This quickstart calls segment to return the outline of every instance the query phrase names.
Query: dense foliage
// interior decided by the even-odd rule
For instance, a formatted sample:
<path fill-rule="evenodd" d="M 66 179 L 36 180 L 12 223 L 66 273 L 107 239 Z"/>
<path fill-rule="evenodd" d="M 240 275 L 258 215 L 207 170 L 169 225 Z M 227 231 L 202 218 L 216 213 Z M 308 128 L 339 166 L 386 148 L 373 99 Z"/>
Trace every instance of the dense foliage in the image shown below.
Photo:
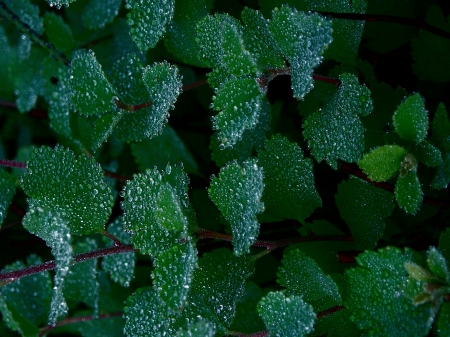
<path fill-rule="evenodd" d="M 0 310 L 4 323 L 0 328 L 1 337 L 55 335 L 92 337 L 105 336 L 343 336 L 450 336 L 450 241 L 448 185 L 450 181 L 450 119 L 447 111 L 450 75 L 450 8 L 420 1 L 314 0 L 8 0 L 0 2 L 0 166 L 0 264 Z"/>

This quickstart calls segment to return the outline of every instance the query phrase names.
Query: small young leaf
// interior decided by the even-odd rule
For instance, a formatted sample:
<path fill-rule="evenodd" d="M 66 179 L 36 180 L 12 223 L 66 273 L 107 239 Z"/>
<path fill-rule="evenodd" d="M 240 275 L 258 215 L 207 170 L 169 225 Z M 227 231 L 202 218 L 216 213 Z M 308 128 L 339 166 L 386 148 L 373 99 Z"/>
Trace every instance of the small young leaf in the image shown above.
<path fill-rule="evenodd" d="M 85 115 L 104 114 L 115 110 L 116 108 L 114 101 L 116 94 L 115 90 L 106 77 L 100 64 L 97 60 L 93 51 L 80 50 L 75 53 L 71 63 L 69 82 L 73 93 L 72 102 L 76 110 Z"/>
<path fill-rule="evenodd" d="M 116 16 L 118 15 L 122 0 L 90 0 L 88 4 L 85 5 L 86 10 L 83 13 L 82 17 L 84 26 L 91 29 L 95 29 L 104 28 L 105 25 L 113 21 Z"/>
<path fill-rule="evenodd" d="M 136 257 L 134 251 L 129 253 L 126 253 L 110 255 L 103 257 L 101 265 L 103 270 L 109 274 L 112 280 L 120 284 L 125 287 L 128 287 L 131 280 L 132 280 L 134 271 Z M 119 239 L 124 244 L 129 244 L 131 240 L 130 235 L 123 230 L 123 220 L 121 216 L 108 226 L 107 231 Z M 110 241 L 110 246 L 114 245 L 109 238 L 104 237 L 104 240 Z"/>
<path fill-rule="evenodd" d="M 161 301 L 162 307 L 169 312 L 174 313 L 179 312 L 180 308 L 184 307 L 187 295 L 191 284 L 193 271 L 197 263 L 197 248 L 190 242 L 181 245 L 177 245 L 159 255 L 154 264 L 155 268 L 152 275 L 158 296 Z"/>
<path fill-rule="evenodd" d="M 314 324 L 316 319 L 316 315 L 313 310 L 312 306 L 304 302 L 301 296 L 287 296 L 282 292 L 271 292 L 258 303 L 258 310 L 270 334 L 274 336 L 285 337 L 295 336 L 302 337 L 312 332 Z"/>
<path fill-rule="evenodd" d="M 376 187 L 358 178 L 352 176 L 347 182 L 342 182 L 339 186 L 335 199 L 341 218 L 345 220 L 350 230 L 355 241 L 355 249 L 373 249 L 376 245 L 378 241 L 383 235 L 384 230 L 386 226 L 384 219 L 390 216 L 394 210 L 393 195 L 389 192 Z"/>
<path fill-rule="evenodd" d="M 441 279 L 447 281 L 445 282 L 450 282 L 450 275 L 447 262 L 443 255 L 434 247 L 430 247 L 429 251 L 428 252 L 427 262 L 431 272 L 436 276 Z"/>
<path fill-rule="evenodd" d="M 260 201 L 263 189 L 263 176 L 262 169 L 257 166 L 256 160 L 249 160 L 240 165 L 235 161 L 222 168 L 218 178 L 214 177 L 208 190 L 210 198 L 217 206 L 227 221 L 231 224 L 233 235 L 233 239 L 234 253 L 238 256 L 249 252 L 249 248 L 256 239 L 259 232 L 259 223 L 255 216 L 264 210 L 264 204 Z"/>
<path fill-rule="evenodd" d="M 4 170 L 0 170 L 0 226 L 6 217 L 7 210 L 10 204 L 15 193 L 15 177 Z"/>
<path fill-rule="evenodd" d="M 302 222 L 309 216 L 314 209 L 322 205 L 321 199 L 314 185 L 313 166 L 311 160 L 303 157 L 303 151 L 295 144 L 291 143 L 285 138 L 279 135 L 275 135 L 271 140 L 266 141 L 265 150 L 260 151 L 258 155 L 260 167 L 262 165 L 265 175 L 264 182 L 266 186 L 264 190 L 263 199 L 266 209 L 279 215 L 284 218 L 295 219 Z"/>
<path fill-rule="evenodd" d="M 340 76 L 341 84 L 338 90 L 322 111 L 318 111 L 308 117 L 304 124 L 304 130 L 303 135 L 308 141 L 308 145 L 312 150 L 311 152 L 318 162 L 325 159 L 330 166 L 337 170 L 337 160 L 340 159 L 347 162 L 356 162 L 360 160 L 362 152 L 364 148 L 364 129 L 358 115 L 365 116 L 369 114 L 372 110 L 372 102 L 370 98 L 370 92 L 368 88 L 359 84 L 357 77 L 354 75 L 345 73 Z"/>
<path fill-rule="evenodd" d="M 404 266 L 405 262 L 414 262 L 412 251 L 406 250 L 404 254 L 397 248 L 389 247 L 375 252 L 368 251 L 360 255 L 356 259 L 360 267 L 347 270 L 349 294 L 345 306 L 352 311 L 351 320 L 355 322 L 360 329 L 364 329 L 369 334 L 373 336 L 394 336 L 398 337 L 425 336 L 429 332 L 434 315 L 433 310 L 430 303 L 417 306 L 410 299 L 404 295 L 403 287 L 406 280 L 407 272 Z"/>
<path fill-rule="evenodd" d="M 213 124 L 213 129 L 219 130 L 218 138 L 223 148 L 234 146 L 239 139 L 241 139 L 244 132 L 255 127 L 259 119 L 261 108 L 261 102 L 263 95 L 257 82 L 253 79 L 235 79 L 227 82 L 218 92 L 214 99 L 213 107 L 215 111 L 220 111 L 218 115 L 214 117 Z"/>
<path fill-rule="evenodd" d="M 287 287 L 287 294 L 303 297 L 303 300 L 312 305 L 316 313 L 338 305 L 342 305 L 342 300 L 337 286 L 330 276 L 324 274 L 322 270 L 313 259 L 307 256 L 301 251 L 297 249 L 283 255 L 282 264 L 277 274 L 278 277 L 277 282 L 282 286 Z"/>
<path fill-rule="evenodd" d="M 407 212 L 414 215 L 418 210 L 422 202 L 423 198 L 423 194 L 420 182 L 417 177 L 417 173 L 413 171 L 408 171 L 404 177 L 400 175 L 395 186 L 395 196 L 399 206 Z"/>
<path fill-rule="evenodd" d="M 432 282 L 435 277 L 428 271 L 424 268 L 417 264 L 412 262 L 405 262 L 404 265 L 410 277 L 411 277 L 415 280 L 425 282 Z"/>
<path fill-rule="evenodd" d="M 368 175 L 368 178 L 374 181 L 386 181 L 394 175 L 400 168 L 400 166 L 407 152 L 404 148 L 398 145 L 385 145 L 376 148 L 364 155 L 360 162 L 358 164 L 361 169 Z"/>
<path fill-rule="evenodd" d="M 418 144 L 425 139 L 428 129 L 428 115 L 424 105 L 423 99 L 421 98 L 420 94 L 414 94 L 406 99 L 398 108 L 393 117 L 393 121 L 396 131 L 403 139 L 411 141 Z"/>
<path fill-rule="evenodd" d="M 28 173 L 22 176 L 22 186 L 25 193 L 29 196 L 30 212 L 43 209 L 56 211 L 66 222 L 71 234 L 78 235 L 95 233 L 102 229 L 110 214 L 113 203 L 113 197 L 110 189 L 104 180 L 103 172 L 98 164 L 83 154 L 77 158 L 73 152 L 58 146 L 53 149 L 46 147 L 37 148 L 31 154 L 27 165 Z M 43 225 L 35 224 L 37 226 L 33 232 L 47 231 Z"/>
<path fill-rule="evenodd" d="M 151 48 L 153 48 L 165 32 L 166 26 L 172 19 L 174 11 L 174 0 L 159 0 L 155 1 L 149 0 L 126 0 L 126 8 L 131 9 L 127 16 L 127 23 L 131 26 L 130 33 L 133 40 L 142 51 L 146 51 Z"/>
<path fill-rule="evenodd" d="M 19 313 L 33 324 L 37 326 L 45 324 L 48 316 L 52 293 L 52 285 L 49 271 L 31 276 L 27 276 L 5 285 L 1 289 L 1 293 L 9 307 L 13 309 Z M 7 272 L 26 268 L 26 265 L 20 261 L 19 261 L 5 267 L 1 272 Z M 27 266 L 31 267 L 42 263 L 42 259 L 34 255 L 30 255 L 27 259 Z"/>
<path fill-rule="evenodd" d="M 177 67 L 173 66 L 166 62 L 156 63 L 143 69 L 143 80 L 149 93 L 151 102 L 150 113 L 146 122 L 149 127 L 147 138 L 151 138 L 160 134 L 161 134 L 169 116 L 169 110 L 173 108 L 178 96 L 181 92 L 182 84 L 180 75 Z"/>

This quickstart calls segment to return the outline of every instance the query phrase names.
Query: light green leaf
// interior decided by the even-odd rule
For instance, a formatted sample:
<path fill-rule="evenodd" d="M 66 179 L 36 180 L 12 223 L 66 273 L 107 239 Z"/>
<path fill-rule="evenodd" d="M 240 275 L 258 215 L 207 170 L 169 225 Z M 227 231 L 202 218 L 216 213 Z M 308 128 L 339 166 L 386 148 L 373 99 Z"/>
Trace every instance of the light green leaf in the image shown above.
<path fill-rule="evenodd" d="M 197 264 L 197 250 L 195 246 L 191 241 L 184 244 L 176 245 L 162 253 L 156 258 L 154 264 L 155 268 L 151 274 L 162 307 L 169 312 L 174 313 L 179 313 L 180 308 L 184 307 L 191 283 L 194 270 Z"/>
<path fill-rule="evenodd" d="M 313 81 L 312 79 L 313 69 L 319 65 L 322 59 L 322 55 L 327 46 L 332 42 L 331 30 L 331 23 L 317 13 L 311 14 L 307 14 L 303 12 L 299 12 L 294 8 L 282 5 L 281 9 L 275 9 L 273 12 L 273 17 L 269 24 L 269 28 L 278 46 L 291 65 L 292 86 L 294 93 L 294 97 L 301 99 L 313 88 Z"/>
<path fill-rule="evenodd" d="M 200 67 L 206 67 L 210 66 L 208 60 L 202 56 L 200 52 L 201 50 L 197 41 L 197 30 L 196 26 L 199 21 L 208 14 L 208 9 L 205 0 L 178 0 L 176 3 L 174 16 L 172 21 L 169 23 L 166 36 L 164 40 L 165 45 L 169 52 L 176 56 L 186 63 Z"/>
<path fill-rule="evenodd" d="M 158 195 L 161 189 L 168 183 L 172 188 L 172 191 L 184 215 L 187 216 L 189 204 L 187 190 L 189 181 L 187 176 L 180 167 L 167 165 L 165 173 L 154 169 L 135 175 L 132 180 L 128 182 L 124 190 L 121 194 L 124 198 L 122 205 L 124 212 L 124 229 L 132 233 L 131 243 L 143 254 L 150 254 L 156 257 L 161 253 L 175 245 L 178 244 L 179 240 L 185 238 L 187 229 L 185 227 L 180 230 L 170 230 L 163 226 L 155 213 L 158 206 Z M 166 221 L 172 221 L 171 217 Z"/>
<path fill-rule="evenodd" d="M 434 247 L 430 247 L 428 253 L 427 262 L 431 272 L 436 276 L 441 279 L 447 281 L 445 282 L 450 282 L 450 276 L 447 262 L 443 255 Z"/>
<path fill-rule="evenodd" d="M 360 255 L 356 259 L 360 267 L 347 270 L 349 292 L 345 305 L 352 313 L 351 320 L 355 322 L 359 328 L 372 336 L 394 337 L 403 337 L 425 336 L 429 332 L 434 315 L 433 310 L 430 303 L 417 306 L 413 304 L 412 300 L 404 295 L 403 288 L 406 280 L 407 272 L 404 266 L 405 262 L 414 262 L 412 252 L 406 249 L 404 254 L 399 248 L 389 247 L 375 252 L 368 251 Z"/>
<path fill-rule="evenodd" d="M 263 189 L 263 174 L 262 169 L 258 167 L 256 160 L 249 160 L 240 165 L 236 162 L 232 162 L 221 169 L 219 176 L 212 179 L 208 192 L 211 199 L 217 206 L 225 218 L 231 225 L 233 236 L 233 241 L 234 253 L 238 256 L 249 252 L 249 248 L 256 239 L 259 232 L 259 223 L 256 217 L 257 214 L 262 212 L 264 208 L 264 204 L 260 201 Z"/>
<path fill-rule="evenodd" d="M 368 175 L 368 178 L 374 181 L 385 181 L 392 177 L 400 168 L 400 166 L 407 152 L 404 148 L 398 145 L 385 145 L 376 148 L 364 155 L 360 162 L 358 164 L 361 169 Z"/>
<path fill-rule="evenodd" d="M 330 166 L 337 170 L 337 160 L 340 159 L 347 162 L 356 162 L 360 160 L 364 147 L 364 128 L 358 115 L 365 116 L 369 114 L 372 110 L 372 102 L 370 98 L 370 92 L 368 88 L 359 84 L 357 77 L 352 74 L 345 73 L 340 76 L 341 84 L 338 90 L 322 111 L 319 110 L 308 117 L 304 124 L 304 136 L 308 141 L 308 146 L 312 149 L 311 153 L 319 162 L 325 159 Z"/>
<path fill-rule="evenodd" d="M 311 305 L 304 302 L 301 296 L 287 296 L 282 292 L 271 292 L 258 303 L 258 310 L 271 336 L 284 337 L 296 336 L 301 337 L 306 335 L 312 332 L 316 316 Z"/>
<path fill-rule="evenodd" d="M 342 300 L 337 286 L 330 276 L 324 274 L 324 273 L 314 260 L 298 249 L 294 249 L 283 255 L 282 265 L 277 273 L 277 283 L 286 288 L 287 288 L 287 294 L 303 297 L 303 300 L 312 305 L 316 313 L 338 305 L 342 305 Z"/>
<path fill-rule="evenodd" d="M 100 231 L 108 219 L 113 205 L 113 198 L 110 187 L 106 184 L 101 166 L 83 154 L 77 158 L 73 152 L 58 146 L 54 149 L 43 147 L 33 150 L 27 165 L 28 173 L 22 176 L 22 186 L 29 199 L 30 210 L 24 220 L 25 227 L 30 230 L 27 226 L 31 225 L 29 215 L 36 211 L 51 210 L 55 212 L 66 221 L 72 235 L 90 234 Z M 39 233 L 47 231 L 43 225 L 33 224 L 33 232 L 42 237 Z"/>
<path fill-rule="evenodd" d="M 296 144 L 289 142 L 287 138 L 277 135 L 266 141 L 265 150 L 260 151 L 258 155 L 259 163 L 263 168 L 265 176 L 264 180 L 265 186 L 263 197 L 264 204 L 266 209 L 284 218 L 295 219 L 302 222 L 311 214 L 314 209 L 322 205 L 321 199 L 314 185 L 313 167 L 311 159 L 304 158 L 303 151 Z"/>
<path fill-rule="evenodd" d="M 428 271 L 424 268 L 417 264 L 412 262 L 405 262 L 404 265 L 410 277 L 411 277 L 415 280 L 425 282 L 432 282 L 435 277 Z"/>
<path fill-rule="evenodd" d="M 150 100 L 152 104 L 150 108 L 150 112 L 147 118 L 146 123 L 149 129 L 146 135 L 149 138 L 160 135 L 166 123 L 169 116 L 169 110 L 173 109 L 178 96 L 181 92 L 182 84 L 180 75 L 177 67 L 171 65 L 165 61 L 161 63 L 155 63 L 151 66 L 144 67 L 142 76 L 144 83 L 146 86 L 150 96 Z"/>
<path fill-rule="evenodd" d="M 4 170 L 0 169 L 0 226 L 6 217 L 7 211 L 10 204 L 15 193 L 15 185 L 16 181 L 15 177 Z"/>
<path fill-rule="evenodd" d="M 425 109 L 424 102 L 420 95 L 421 94 L 414 94 L 406 99 L 398 108 L 393 117 L 393 121 L 396 131 L 403 139 L 411 141 L 418 144 L 425 139 L 428 129 L 428 114 Z"/>
<path fill-rule="evenodd" d="M 134 276 L 134 270 L 136 257 L 134 251 L 129 253 L 126 253 L 110 255 L 103 257 L 101 265 L 103 270 L 109 274 L 112 280 L 120 284 L 125 287 L 128 287 L 130 282 Z M 123 218 L 119 217 L 108 226 L 107 231 L 119 239 L 124 244 L 129 244 L 131 240 L 130 235 L 123 230 Z M 109 239 L 104 236 L 104 241 L 109 241 L 109 246 L 113 246 L 114 243 Z"/>
<path fill-rule="evenodd" d="M 166 166 L 168 162 L 182 162 L 186 172 L 191 173 L 199 174 L 199 169 L 196 160 L 190 151 L 183 142 L 176 132 L 170 125 L 166 125 L 160 135 L 151 139 L 144 140 L 140 142 L 131 144 L 131 149 L 137 163 L 140 171 L 145 171 L 145 169 L 156 167 L 161 170 Z"/>
<path fill-rule="evenodd" d="M 269 68 L 280 68 L 285 67 L 285 62 L 282 54 L 275 42 L 273 37 L 269 30 L 267 22 L 259 11 L 258 11 L 245 7 L 241 14 L 241 18 L 245 25 L 243 32 L 243 38 L 248 49 L 256 60 L 259 69 L 263 71 Z"/>
<path fill-rule="evenodd" d="M 407 212 L 414 215 L 418 210 L 422 202 L 423 198 L 423 194 L 421 185 L 419 179 L 418 181 L 417 173 L 413 171 L 408 171 L 404 177 L 400 175 L 395 186 L 395 196 L 399 206 Z"/>
<path fill-rule="evenodd" d="M 2 286 L 1 293 L 9 307 L 22 315 L 23 317 L 36 326 L 46 324 L 52 295 L 52 285 L 49 272 L 44 272 L 31 276 L 27 276 Z M 42 264 L 42 259 L 34 255 L 30 255 L 27 259 L 27 265 L 20 261 L 14 263 L 5 267 L 1 272 L 8 272 L 25 268 L 40 264 Z"/>
<path fill-rule="evenodd" d="M 130 33 L 133 40 L 141 51 L 146 51 L 151 48 L 153 48 L 166 31 L 166 27 L 173 17 L 174 11 L 174 0 L 159 0 L 155 1 L 151 0 L 126 0 L 126 8 L 131 9 L 127 16 L 127 23 L 131 26 Z"/>
<path fill-rule="evenodd" d="M 104 114 L 115 110 L 116 106 L 114 102 L 116 92 L 106 77 L 100 64 L 97 60 L 93 51 L 79 50 L 74 55 L 71 64 L 69 79 L 69 83 L 73 93 L 72 102 L 76 110 L 85 115 Z"/>
<path fill-rule="evenodd" d="M 97 281 L 97 259 L 91 259 L 71 266 L 65 279 L 64 290 L 64 294 L 66 298 L 78 302 L 82 302 L 94 309 L 94 316 L 98 315 L 99 284 Z M 77 242 L 74 246 L 74 254 L 80 254 L 94 251 L 97 247 L 96 241 L 91 238 L 86 238 L 85 240 Z"/>
<path fill-rule="evenodd" d="M 261 102 L 263 95 L 256 80 L 252 79 L 236 79 L 226 82 L 214 98 L 213 109 L 220 112 L 213 118 L 213 130 L 219 130 L 218 139 L 220 143 L 219 148 L 225 148 L 234 146 L 246 130 L 253 129 L 259 120 L 262 102 Z"/>
<path fill-rule="evenodd" d="M 376 187 L 358 178 L 351 176 L 347 182 L 343 181 L 338 187 L 338 193 L 335 197 L 337 206 L 341 217 L 348 225 L 355 243 L 355 249 L 373 249 L 376 245 L 378 241 L 383 235 L 384 230 L 386 226 L 384 219 L 390 216 L 394 210 L 393 195 L 389 192 Z"/>
<path fill-rule="evenodd" d="M 120 7 L 122 3 L 122 0 L 90 0 L 88 4 L 86 4 L 85 11 L 83 12 L 82 19 L 85 27 L 92 29 L 104 28 L 105 25 L 112 22 L 119 12 Z"/>

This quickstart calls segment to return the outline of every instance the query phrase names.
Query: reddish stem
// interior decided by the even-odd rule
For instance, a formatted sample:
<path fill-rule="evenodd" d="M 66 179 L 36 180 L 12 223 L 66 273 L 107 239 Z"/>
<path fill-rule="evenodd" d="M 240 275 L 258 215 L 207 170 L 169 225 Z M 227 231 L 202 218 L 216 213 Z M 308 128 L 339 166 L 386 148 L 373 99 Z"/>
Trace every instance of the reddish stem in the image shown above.
<path fill-rule="evenodd" d="M 206 80 L 201 80 L 197 82 L 188 85 L 184 85 L 182 88 L 183 92 L 197 87 L 202 86 L 207 84 L 207 80 L 205 79 Z"/>
<path fill-rule="evenodd" d="M 114 103 L 115 103 L 117 107 L 123 110 L 130 112 L 134 112 L 151 106 L 153 104 L 150 102 L 146 102 L 139 104 L 134 105 L 132 104 L 128 104 L 124 103 L 117 99 L 114 99 Z"/>
<path fill-rule="evenodd" d="M 12 160 L 0 159 L 0 166 L 15 168 L 26 168 L 26 164 L 22 162 L 14 161 Z"/>
<path fill-rule="evenodd" d="M 317 315 L 317 319 L 319 319 L 332 314 L 334 313 L 342 310 L 346 308 L 343 306 L 336 306 L 334 307 L 333 307 L 318 313 Z"/>
<path fill-rule="evenodd" d="M 116 173 L 110 171 L 104 170 L 104 175 L 111 178 L 122 181 L 127 181 L 132 179 L 130 178 L 116 174 Z"/>
<path fill-rule="evenodd" d="M 1 284 L 8 283 L 20 278 L 27 276 L 45 271 L 53 270 L 56 266 L 55 261 L 48 261 L 43 264 L 32 266 L 18 270 L 4 273 L 0 273 L 0 281 L 8 281 Z M 72 264 L 76 264 L 85 261 L 109 255 L 116 254 L 131 252 L 136 251 L 132 245 L 125 245 L 121 244 L 108 248 L 101 249 L 77 255 L 74 258 Z"/>
<path fill-rule="evenodd" d="M 38 336 L 43 336 L 47 334 L 56 328 L 62 326 L 74 323 L 88 321 L 96 319 L 104 319 L 112 317 L 121 317 L 123 316 L 123 312 L 115 312 L 117 313 L 107 314 L 108 313 L 100 314 L 98 317 L 94 318 L 93 316 L 89 315 L 85 316 L 73 317 L 64 319 L 56 323 L 54 327 L 49 325 L 41 329 L 40 328 L 40 332 Z"/>

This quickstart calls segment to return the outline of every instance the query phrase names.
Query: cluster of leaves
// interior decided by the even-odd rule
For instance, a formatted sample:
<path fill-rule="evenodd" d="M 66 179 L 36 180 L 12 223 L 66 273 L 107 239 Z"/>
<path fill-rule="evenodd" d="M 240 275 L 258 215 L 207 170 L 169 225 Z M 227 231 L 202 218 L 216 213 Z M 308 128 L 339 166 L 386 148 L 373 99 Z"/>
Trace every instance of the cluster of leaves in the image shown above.
<path fill-rule="evenodd" d="M 339 0 L 319 2 L 311 0 L 266 0 L 226 3 L 207 0 L 69 0 L 0 1 L 0 35 L 3 51 L 0 56 L 0 163 L 15 169 L 0 169 L 0 241 L 9 253 L 1 255 L 0 308 L 4 324 L 0 329 L 1 336 L 41 336 L 49 334 L 92 336 L 216 336 L 253 334 L 260 336 L 427 336 L 450 336 L 450 234 L 447 215 L 450 204 L 446 188 L 450 181 L 450 120 L 444 102 L 450 73 L 446 51 L 450 49 L 450 27 L 439 6 L 419 7 L 412 0 L 393 5 L 391 1 Z M 394 53 L 410 49 L 413 63 L 408 85 L 395 82 L 381 69 L 384 62 L 365 59 L 390 59 Z M 398 23 L 364 23 L 363 17 L 401 14 L 411 19 L 425 12 L 427 25 L 397 27 Z M 28 249 L 17 248 L 26 242 L 38 242 Z"/>

